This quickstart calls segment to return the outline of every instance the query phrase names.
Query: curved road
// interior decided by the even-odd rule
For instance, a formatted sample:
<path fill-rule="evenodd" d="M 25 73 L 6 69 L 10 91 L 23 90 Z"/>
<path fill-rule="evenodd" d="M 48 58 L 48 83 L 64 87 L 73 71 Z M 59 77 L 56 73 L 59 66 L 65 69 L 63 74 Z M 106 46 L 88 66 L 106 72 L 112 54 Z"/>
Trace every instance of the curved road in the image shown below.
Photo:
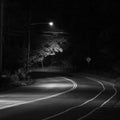
<path fill-rule="evenodd" d="M 19 88 L 9 91 L 5 93 L 0 93 L 0 120 L 12 120 L 10 119 L 17 120 L 28 120 L 26 119 L 33 120 L 79 120 L 84 119 L 89 120 L 104 120 L 111 119 L 116 120 L 118 109 L 114 108 L 115 104 L 119 101 L 119 96 L 118 91 L 116 87 L 113 83 L 106 82 L 100 79 L 98 79 L 91 77 L 83 75 L 75 75 L 75 76 L 67 78 L 68 77 L 56 77 L 52 78 L 38 79 L 38 82 L 32 86 Z"/>

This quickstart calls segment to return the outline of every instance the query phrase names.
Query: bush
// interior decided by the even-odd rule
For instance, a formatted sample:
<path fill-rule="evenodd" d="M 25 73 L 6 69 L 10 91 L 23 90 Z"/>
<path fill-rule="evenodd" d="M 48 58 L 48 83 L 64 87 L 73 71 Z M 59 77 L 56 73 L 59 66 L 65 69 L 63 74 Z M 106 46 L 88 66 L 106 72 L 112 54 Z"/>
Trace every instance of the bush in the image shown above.
<path fill-rule="evenodd" d="M 33 80 L 30 78 L 31 77 L 27 75 L 26 69 L 22 68 L 19 69 L 13 74 L 11 76 L 12 83 L 16 85 L 25 86 L 33 83 Z"/>
<path fill-rule="evenodd" d="M 27 75 L 26 69 L 22 68 L 21 68 L 17 70 L 13 73 L 12 73 L 8 71 L 4 72 L 4 75 L 2 76 L 1 85 L 0 83 L 0 88 L 3 89 L 4 87 L 4 89 L 13 87 L 24 86 L 32 84 L 34 81 L 30 78 L 31 77 Z"/>

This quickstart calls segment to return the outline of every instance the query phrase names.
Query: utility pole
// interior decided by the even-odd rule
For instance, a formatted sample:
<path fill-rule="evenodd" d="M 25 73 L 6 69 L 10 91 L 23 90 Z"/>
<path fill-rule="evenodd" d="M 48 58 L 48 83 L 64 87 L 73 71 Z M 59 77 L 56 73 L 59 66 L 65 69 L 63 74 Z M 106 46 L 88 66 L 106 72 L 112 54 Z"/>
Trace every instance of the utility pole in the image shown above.
<path fill-rule="evenodd" d="M 30 51 L 31 47 L 30 43 L 30 39 L 31 35 L 30 37 L 31 31 L 30 30 L 31 16 L 31 3 L 30 0 L 28 4 L 27 15 L 27 42 L 28 40 L 27 45 L 27 70 L 28 72 L 30 68 L 29 63 L 30 65 Z"/>
<path fill-rule="evenodd" d="M 2 63 L 3 57 L 3 26 L 4 22 L 3 24 L 4 11 L 4 0 L 1 0 L 0 5 L 0 75 L 2 72 L 2 64 L 3 62 Z"/>

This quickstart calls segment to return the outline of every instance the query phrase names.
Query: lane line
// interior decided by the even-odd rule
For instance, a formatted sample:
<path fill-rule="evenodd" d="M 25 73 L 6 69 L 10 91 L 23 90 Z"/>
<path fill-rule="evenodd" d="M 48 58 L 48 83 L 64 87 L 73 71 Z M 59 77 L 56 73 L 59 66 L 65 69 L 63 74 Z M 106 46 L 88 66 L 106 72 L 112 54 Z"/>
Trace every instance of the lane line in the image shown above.
<path fill-rule="evenodd" d="M 8 108 L 17 106 L 25 104 L 27 104 L 39 101 L 48 99 L 59 96 L 63 94 L 65 94 L 72 91 L 77 88 L 77 86 L 76 82 L 73 81 L 73 80 L 63 77 L 57 77 L 59 78 L 63 78 L 68 81 L 72 83 L 73 85 L 71 89 L 70 87 L 70 89 L 63 92 L 62 92 L 52 95 L 42 98 L 40 98 L 33 100 L 24 102 L 16 103 L 11 105 L 7 105 L 2 107 L 0 107 L 0 110 Z"/>
<path fill-rule="evenodd" d="M 96 111 L 103 107 L 103 106 L 109 102 L 112 98 L 116 96 L 117 92 L 117 89 L 115 88 L 115 84 L 108 82 L 105 81 L 105 82 L 111 85 L 112 85 L 112 87 L 114 90 L 115 91 L 113 95 L 108 99 L 104 102 L 98 107 L 94 109 L 87 114 L 77 119 L 77 120 L 81 120 L 89 116 L 95 112 Z M 94 79 L 89 77 L 88 77 L 90 79 Z M 97 79 L 96 78 L 96 80 L 97 80 Z M 103 82 L 104 82 L 104 81 L 103 81 Z"/>
<path fill-rule="evenodd" d="M 105 88 L 103 83 L 99 81 L 93 80 L 91 80 L 96 82 L 98 83 L 102 86 L 102 90 L 94 97 L 79 105 L 72 107 L 69 108 L 63 111 L 48 117 L 41 119 L 42 120 L 48 120 L 59 116 L 67 112 L 76 108 L 81 107 L 86 104 L 94 100 L 95 99 L 105 91 Z M 92 79 L 88 79 L 90 80 Z"/>

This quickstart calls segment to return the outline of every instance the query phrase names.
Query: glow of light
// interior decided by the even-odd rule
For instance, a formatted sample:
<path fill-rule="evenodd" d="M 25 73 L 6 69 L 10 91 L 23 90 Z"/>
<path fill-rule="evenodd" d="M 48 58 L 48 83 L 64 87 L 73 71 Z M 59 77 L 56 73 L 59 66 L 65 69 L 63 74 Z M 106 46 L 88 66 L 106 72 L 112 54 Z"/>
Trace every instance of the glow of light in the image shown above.
<path fill-rule="evenodd" d="M 52 26 L 55 24 L 53 22 L 49 22 L 49 25 Z"/>
<path fill-rule="evenodd" d="M 67 84 L 59 83 L 50 83 L 46 84 L 43 84 L 38 87 L 49 89 L 58 88 L 62 88 L 71 87 L 71 84 Z"/>

